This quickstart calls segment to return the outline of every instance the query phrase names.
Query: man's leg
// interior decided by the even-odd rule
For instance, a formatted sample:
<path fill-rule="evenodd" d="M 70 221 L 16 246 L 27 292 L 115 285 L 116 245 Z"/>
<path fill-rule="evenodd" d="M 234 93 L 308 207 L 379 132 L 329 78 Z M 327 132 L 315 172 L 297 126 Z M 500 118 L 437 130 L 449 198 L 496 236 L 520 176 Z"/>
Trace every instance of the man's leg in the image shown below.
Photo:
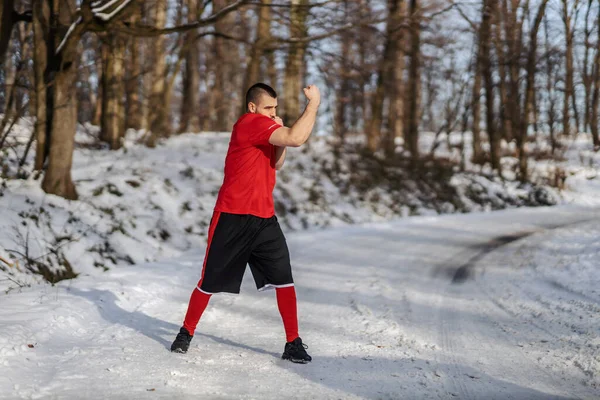
<path fill-rule="evenodd" d="M 312 361 L 312 357 L 304 350 L 308 347 L 302 341 L 298 334 L 297 303 L 295 290 L 294 286 L 285 286 L 283 287 L 276 287 L 276 294 L 278 306 L 283 322 L 286 335 L 286 342 L 282 356 L 283 359 L 289 360 L 295 363 L 307 363 Z"/>
<path fill-rule="evenodd" d="M 296 294 L 294 286 L 290 286 L 288 287 L 276 288 L 276 294 L 279 311 L 282 318 L 286 335 L 286 342 L 291 342 L 299 337 L 298 332 L 297 303 Z"/>
<path fill-rule="evenodd" d="M 206 253 L 200 281 L 191 296 L 184 322 L 172 346 L 170 351 L 185 353 L 188 349 L 198 323 L 209 302 L 211 294 L 220 292 L 239 293 L 243 276 L 251 250 L 251 245 L 253 237 L 253 232 L 252 228 L 253 220 L 250 216 L 215 212 L 210 226 Z"/>
<path fill-rule="evenodd" d="M 186 315 L 184 321 L 184 323 L 171 346 L 171 352 L 186 353 L 188 349 L 198 323 L 201 316 L 205 310 L 210 299 L 211 295 L 200 290 L 200 286 L 204 277 L 208 258 L 211 247 L 212 241 L 221 213 L 214 211 L 209 228 L 207 246 L 200 279 L 190 298 Z"/>
<path fill-rule="evenodd" d="M 207 293 L 203 292 L 196 288 L 192 293 L 183 325 L 171 346 L 171 352 L 186 353 L 188 349 L 198 323 L 209 302 L 211 295 Z"/>
<path fill-rule="evenodd" d="M 258 289 L 263 290 L 275 287 L 278 306 L 283 322 L 286 335 L 286 342 L 282 358 L 298 363 L 307 363 L 313 359 L 306 353 L 305 346 L 298 334 L 297 302 L 291 269 L 289 252 L 285 238 L 275 217 L 264 222 L 266 226 L 262 229 L 255 240 L 249 262 L 252 273 Z"/>
<path fill-rule="evenodd" d="M 184 320 L 183 327 L 188 331 L 189 335 L 193 336 L 197 325 L 202 315 L 206 308 L 211 297 L 211 295 L 207 293 L 203 292 L 196 288 L 193 292 L 191 296 L 186 315 Z"/>

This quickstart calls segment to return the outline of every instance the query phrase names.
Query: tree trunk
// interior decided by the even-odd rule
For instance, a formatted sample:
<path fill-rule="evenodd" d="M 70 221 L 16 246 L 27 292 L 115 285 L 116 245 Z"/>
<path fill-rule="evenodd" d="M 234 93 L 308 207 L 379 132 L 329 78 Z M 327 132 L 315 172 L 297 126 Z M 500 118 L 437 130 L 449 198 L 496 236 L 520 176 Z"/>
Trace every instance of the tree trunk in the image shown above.
<path fill-rule="evenodd" d="M 142 69 L 143 73 L 140 80 L 140 92 L 141 96 L 140 103 L 140 108 L 141 128 L 148 132 L 150 128 L 150 117 L 149 102 L 152 85 L 153 74 L 151 72 L 153 43 L 147 40 L 140 40 L 140 68 Z"/>
<path fill-rule="evenodd" d="M 45 38 L 49 34 L 50 22 L 50 8 L 48 2 L 43 0 L 34 0 L 33 5 L 34 55 L 35 94 L 36 98 L 36 121 L 34 127 L 34 134 L 36 138 L 36 148 L 34 169 L 38 171 L 42 169 L 46 160 L 47 152 L 47 135 L 49 127 L 48 122 L 49 116 L 51 112 L 47 107 L 47 92 L 51 91 L 46 89 L 47 82 L 46 77 L 46 73 L 48 58 L 48 44 Z"/>
<path fill-rule="evenodd" d="M 76 62 L 78 58 L 77 46 L 82 34 L 82 28 L 80 24 L 71 33 L 58 54 L 51 50 L 57 47 L 55 42 L 59 39 L 54 31 L 50 33 L 49 60 L 48 67 L 54 74 L 52 96 L 50 144 L 48 158 L 48 166 L 42 184 L 42 188 L 46 193 L 53 194 L 72 200 L 77 199 L 77 194 L 71 176 L 71 170 L 77 121 L 76 90 L 76 73 L 77 67 Z M 72 23 L 69 7 L 59 7 L 59 0 L 54 0 L 53 10 L 58 22 L 55 26 L 68 26 Z M 69 5 L 74 6 L 74 1 L 70 1 Z"/>
<path fill-rule="evenodd" d="M 419 136 L 418 128 L 419 128 L 420 87 L 421 76 L 420 73 L 420 23 L 419 6 L 417 0 L 411 0 L 410 5 L 410 41 L 408 79 L 407 101 L 408 105 L 407 110 L 407 125 L 406 140 L 408 143 L 408 149 L 412 155 L 413 168 L 419 156 L 418 142 Z"/>
<path fill-rule="evenodd" d="M 583 131 L 586 132 L 590 129 L 591 105 L 592 88 L 593 84 L 589 66 L 590 48 L 591 50 L 590 38 L 592 30 L 589 25 L 589 18 L 592 8 L 593 0 L 588 0 L 588 4 L 584 20 L 584 56 L 582 68 L 582 79 L 584 87 L 584 114 Z"/>
<path fill-rule="evenodd" d="M 260 71 L 261 61 L 265 55 L 265 48 L 270 38 L 270 25 L 271 21 L 270 12 L 270 8 L 271 0 L 263 0 L 261 6 L 258 7 L 258 21 L 255 39 L 249 51 L 249 58 L 246 69 L 242 91 L 242 100 L 240 110 L 240 114 L 247 112 L 247 104 L 245 104 L 245 95 L 247 90 L 254 84 L 261 80 Z"/>
<path fill-rule="evenodd" d="M 151 90 L 149 102 L 149 128 L 151 132 L 147 145 L 151 147 L 155 147 L 158 138 L 170 136 L 170 131 L 168 121 L 168 105 L 164 104 L 166 84 L 166 64 L 165 39 L 162 34 L 152 39 L 153 47 L 153 52 L 152 57 L 153 61 Z M 157 0 L 156 4 L 153 8 L 154 12 L 154 26 L 157 28 L 162 28 L 166 25 L 167 9 L 167 0 Z"/>
<path fill-rule="evenodd" d="M 283 121 L 289 125 L 298 118 L 300 114 L 300 93 L 302 86 L 304 75 L 306 43 L 291 43 L 289 47 L 285 71 L 284 84 Z M 302 38 L 307 36 L 307 28 L 306 23 L 309 1 L 307 0 L 291 0 L 290 21 L 289 29 L 291 38 Z"/>
<path fill-rule="evenodd" d="M 386 146 L 386 151 L 387 155 L 392 155 L 395 151 L 395 139 L 400 138 L 404 136 L 404 99 L 405 93 L 404 80 L 405 58 L 406 54 L 405 49 L 406 44 L 405 35 L 398 35 L 394 65 L 392 69 L 392 81 L 390 84 L 390 96 L 388 116 L 388 125 L 389 133 L 388 142 Z M 400 5 L 399 16 L 399 23 L 406 19 L 406 4 L 403 0 Z"/>
<path fill-rule="evenodd" d="M 594 146 L 595 150 L 600 149 L 600 132 L 599 134 L 600 127 L 599 111 L 600 103 L 600 29 L 597 29 L 597 38 L 596 51 L 593 70 L 594 84 L 591 106 L 590 124 Z M 598 12 L 598 26 L 600 26 L 600 9 Z"/>
<path fill-rule="evenodd" d="M 104 104 L 103 99 L 103 78 L 105 67 L 106 61 L 107 63 L 108 53 L 107 55 L 108 50 L 106 46 L 101 44 L 103 42 L 99 40 L 100 51 L 96 55 L 96 59 L 95 64 L 98 83 L 96 92 L 94 97 L 93 114 L 91 123 L 95 126 L 100 126 L 102 122 L 102 116 Z"/>
<path fill-rule="evenodd" d="M 369 70 L 368 56 L 369 47 L 366 40 L 359 40 L 358 46 L 359 48 L 359 70 L 360 72 L 359 89 L 353 93 L 354 95 L 352 100 L 353 120 L 352 127 L 358 127 L 360 121 L 362 120 L 363 124 L 363 128 L 366 132 L 368 117 L 368 107 L 369 97 L 367 91 L 371 74 Z M 368 30 L 363 27 L 361 30 L 361 35 L 368 35 Z M 367 0 L 364 4 L 370 14 L 370 4 Z M 359 115 L 358 110 L 362 110 Z"/>
<path fill-rule="evenodd" d="M 472 122 L 472 138 L 473 152 L 472 161 L 477 164 L 483 164 L 483 151 L 481 143 L 481 135 L 480 131 L 481 117 L 481 93 L 482 79 L 481 70 L 483 46 L 482 40 L 483 20 L 482 20 L 477 37 L 477 48 L 474 63 L 474 74 L 473 79 L 474 81 L 472 95 L 472 103 L 471 105 L 473 117 Z M 482 5 L 484 11 L 487 6 L 485 0 L 483 6 Z M 485 11 L 483 13 L 485 17 Z"/>
<path fill-rule="evenodd" d="M 504 50 L 504 43 L 502 37 L 502 13 L 497 7 L 495 15 L 496 21 L 493 28 L 495 28 L 494 41 L 498 63 L 498 67 L 499 79 L 498 86 L 500 97 L 500 137 L 505 139 L 508 142 L 512 140 L 512 134 L 510 122 L 506 111 L 508 99 L 507 97 L 506 80 L 506 72 Z"/>
<path fill-rule="evenodd" d="M 350 54 L 352 39 L 350 32 L 341 32 L 341 56 L 338 73 L 339 81 L 339 86 L 336 98 L 335 121 L 335 131 L 341 143 L 344 143 L 345 137 L 348 129 L 347 122 L 347 107 L 350 101 L 350 80 L 348 71 L 350 67 Z M 349 0 L 343 0 L 344 14 L 344 18 L 348 19 L 350 15 L 349 12 Z"/>
<path fill-rule="evenodd" d="M 553 156 L 557 148 L 557 141 L 555 129 L 555 125 L 557 121 L 556 114 L 556 100 L 554 92 L 554 79 L 553 64 L 549 55 L 550 51 L 550 42 L 549 35 L 548 20 L 546 16 L 544 16 L 545 50 L 548 56 L 546 58 L 546 87 L 548 99 L 547 122 L 549 129 L 551 152 Z"/>
<path fill-rule="evenodd" d="M 42 189 L 47 193 L 57 195 L 73 201 L 78 198 L 71 176 L 71 169 L 74 146 L 74 139 L 76 128 L 76 121 L 75 68 L 72 64 L 57 73 L 54 83 L 55 89 L 54 108 L 48 168 L 42 183 Z"/>
<path fill-rule="evenodd" d="M 565 91 L 563 101 L 563 125 L 564 135 L 566 136 L 570 135 L 571 128 L 570 125 L 570 111 L 569 113 L 571 97 L 574 95 L 573 86 L 573 36 L 571 32 L 571 19 L 568 8 L 567 0 L 562 0 L 562 18 L 565 30 L 566 43 L 565 44 Z"/>
<path fill-rule="evenodd" d="M 95 96 L 95 100 L 93 110 L 92 125 L 98 126 L 101 125 L 103 109 L 103 97 L 104 97 L 102 81 L 103 81 L 103 67 L 106 61 L 106 56 L 102 55 L 99 63 L 97 73 L 98 71 L 98 79 L 97 92 Z"/>
<path fill-rule="evenodd" d="M 31 60 L 32 58 L 31 49 L 29 45 L 29 38 L 31 35 L 31 28 L 28 24 L 21 23 L 17 25 L 20 56 L 18 65 L 17 63 L 18 74 L 15 78 L 15 83 L 21 78 L 18 77 L 25 75 L 29 70 L 26 60 Z M 21 85 L 17 85 L 15 93 L 15 111 L 17 114 L 24 115 L 25 109 L 27 105 L 25 98 L 26 91 Z M 25 79 L 29 80 L 27 76 Z"/>
<path fill-rule="evenodd" d="M 78 69 L 77 74 L 77 80 L 79 84 L 77 87 L 77 115 L 78 123 L 84 123 L 92 120 L 96 96 L 95 89 L 92 85 L 92 76 L 95 80 L 96 75 L 91 70 L 95 64 L 95 51 L 91 54 L 91 50 L 87 55 L 85 51 L 81 58 L 81 68 Z M 82 47 L 85 49 L 92 49 L 96 48 L 96 42 L 90 37 L 85 37 L 86 40 L 82 40 Z"/>
<path fill-rule="evenodd" d="M 124 108 L 124 95 L 123 91 L 124 87 L 124 67 L 123 63 L 125 55 L 125 39 L 116 33 L 110 33 L 107 39 L 108 45 L 107 56 L 102 79 L 103 93 L 102 99 L 101 140 L 109 144 L 112 150 L 118 149 L 123 145 L 121 140 L 125 133 Z"/>
<path fill-rule="evenodd" d="M 9 46 L 14 22 L 13 21 L 14 0 L 0 0 L 0 65 L 4 64 L 5 57 Z"/>
<path fill-rule="evenodd" d="M 139 56 L 140 50 L 139 48 L 140 40 L 133 35 L 129 40 L 129 57 L 127 70 L 129 74 L 125 82 L 126 90 L 126 128 L 139 129 L 142 127 L 142 113 L 140 101 L 140 95 L 141 75 L 142 71 Z M 130 21 L 132 25 L 140 22 L 140 6 L 135 5 Z"/>
<path fill-rule="evenodd" d="M 503 9 L 505 24 L 505 34 L 508 49 L 505 59 L 507 64 L 509 84 L 508 91 L 508 101 L 505 109 L 507 117 L 510 122 L 510 135 L 511 139 L 519 136 L 521 115 L 521 95 L 519 73 L 521 66 L 522 36 L 522 25 L 523 21 L 517 21 L 519 0 L 511 0 L 512 7 L 509 12 L 507 5 L 507 0 L 503 1 Z"/>
<path fill-rule="evenodd" d="M 267 69 L 266 73 L 268 77 L 270 86 L 274 88 L 278 87 L 278 74 L 275 54 L 275 50 L 271 49 L 265 52 L 265 57 L 267 65 Z"/>
<path fill-rule="evenodd" d="M 211 88 L 210 95 L 208 113 L 211 119 L 210 129 L 216 131 L 225 131 L 229 130 L 229 125 L 227 120 L 228 114 L 228 110 L 227 97 L 225 92 L 229 71 L 231 67 L 229 49 L 228 43 L 222 37 L 215 37 L 213 40 L 213 54 L 212 54 L 214 66 L 213 70 L 214 74 L 214 82 Z M 215 31 L 219 33 L 227 33 L 228 25 L 224 17 L 215 23 Z M 214 10 L 217 11 L 225 7 L 227 3 L 223 0 L 215 0 L 213 3 Z"/>
<path fill-rule="evenodd" d="M 542 0 L 535 18 L 533 26 L 531 28 L 529 46 L 527 57 L 526 70 L 526 81 L 525 96 L 523 104 L 523 111 L 521 117 L 520 129 L 517 142 L 519 159 L 519 164 L 520 180 L 525 183 L 528 179 L 528 163 L 525 145 L 527 141 L 527 133 L 529 122 L 530 109 L 534 95 L 535 85 L 536 62 L 537 44 L 537 36 L 542 20 L 548 0 Z"/>
<path fill-rule="evenodd" d="M 191 32 L 186 35 L 185 42 L 186 40 L 187 50 L 185 56 L 185 71 L 183 75 L 183 90 L 181 110 L 180 121 L 178 133 L 189 132 L 189 131 L 196 132 L 200 131 L 199 106 L 200 69 L 199 52 L 199 47 L 195 36 L 195 32 Z M 198 15 L 198 0 L 188 0 L 188 22 L 196 21 Z"/>
<path fill-rule="evenodd" d="M 399 29 L 400 0 L 388 0 L 388 15 L 384 51 L 377 77 L 377 83 L 375 93 L 372 99 L 372 109 L 371 118 L 367 132 L 367 147 L 371 152 L 375 152 L 380 145 L 381 137 L 381 130 L 383 118 L 383 106 L 386 93 L 389 93 L 389 88 L 393 86 L 392 78 L 394 73 L 393 69 L 400 37 L 397 33 L 401 31 Z"/>
<path fill-rule="evenodd" d="M 492 168 L 497 171 L 501 177 L 502 173 L 500 162 L 500 140 L 496 133 L 495 118 L 495 106 L 493 88 L 494 90 L 493 74 L 491 62 L 491 37 L 492 17 L 494 14 L 494 8 L 495 0 L 484 0 L 483 8 L 482 21 L 480 32 L 481 58 L 481 65 L 485 89 L 486 111 L 486 127 L 490 145 L 490 156 Z"/>
<path fill-rule="evenodd" d="M 12 101 L 6 103 L 4 113 L 7 115 L 15 115 L 16 111 L 15 100 L 16 96 L 16 89 L 15 85 L 16 81 L 16 66 L 14 62 L 14 58 L 12 56 L 15 51 L 14 46 L 9 46 L 8 53 L 9 53 L 5 60 L 3 67 L 5 80 L 4 83 L 5 95 L 5 99 L 11 98 Z"/>

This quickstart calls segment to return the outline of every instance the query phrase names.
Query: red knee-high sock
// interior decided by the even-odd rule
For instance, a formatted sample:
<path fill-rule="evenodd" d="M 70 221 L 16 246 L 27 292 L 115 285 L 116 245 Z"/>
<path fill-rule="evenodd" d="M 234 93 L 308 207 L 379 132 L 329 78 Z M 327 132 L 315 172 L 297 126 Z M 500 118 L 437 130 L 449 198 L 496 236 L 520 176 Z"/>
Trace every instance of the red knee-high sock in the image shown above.
<path fill-rule="evenodd" d="M 299 337 L 298 332 L 297 304 L 295 288 L 291 285 L 290 287 L 280 288 L 276 288 L 276 294 L 278 306 L 283 322 L 286 335 L 286 341 L 290 342 Z"/>
<path fill-rule="evenodd" d="M 194 332 L 202 314 L 206 308 L 210 299 L 211 295 L 203 292 L 195 288 L 191 296 L 187 312 L 185 318 L 183 326 L 190 334 L 190 335 L 194 335 Z"/>

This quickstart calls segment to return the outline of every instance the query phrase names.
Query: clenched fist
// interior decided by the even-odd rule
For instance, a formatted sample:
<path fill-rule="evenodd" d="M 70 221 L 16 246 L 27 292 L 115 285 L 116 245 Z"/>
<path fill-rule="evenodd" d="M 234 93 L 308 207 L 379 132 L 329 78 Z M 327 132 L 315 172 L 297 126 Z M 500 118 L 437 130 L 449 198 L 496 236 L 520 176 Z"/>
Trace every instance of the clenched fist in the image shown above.
<path fill-rule="evenodd" d="M 307 87 L 303 89 L 305 95 L 309 102 L 319 105 L 320 103 L 320 92 L 316 85 L 308 85 Z"/>
<path fill-rule="evenodd" d="M 282 126 L 284 126 L 284 124 L 281 118 L 277 116 L 276 116 L 272 118 L 274 119 L 273 120 L 278 124 Z"/>

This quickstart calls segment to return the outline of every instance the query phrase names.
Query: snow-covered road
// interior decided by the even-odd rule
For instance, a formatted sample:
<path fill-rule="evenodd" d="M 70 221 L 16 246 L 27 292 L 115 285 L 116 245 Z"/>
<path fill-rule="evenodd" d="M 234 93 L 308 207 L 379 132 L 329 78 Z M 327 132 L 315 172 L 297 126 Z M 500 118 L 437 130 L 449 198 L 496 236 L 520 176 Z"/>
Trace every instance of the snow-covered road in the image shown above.
<path fill-rule="evenodd" d="M 51 287 L 32 287 L 0 297 L 0 398 L 99 399 L 205 398 L 210 399 L 343 399 L 358 398 L 381 399 L 451 398 L 464 399 L 533 399 L 600 398 L 600 293 L 581 291 L 531 268 L 536 248 L 561 230 L 588 225 L 600 217 L 597 211 L 568 206 L 545 209 L 523 209 L 480 214 L 412 218 L 394 222 L 288 234 L 299 300 L 300 332 L 314 361 L 306 366 L 280 361 L 284 335 L 273 292 L 257 293 L 249 274 L 245 278 L 241 295 L 213 296 L 187 355 L 171 354 L 167 349 L 178 329 L 202 265 L 203 248 L 175 260 L 115 269 L 105 274 L 83 277 Z"/>

